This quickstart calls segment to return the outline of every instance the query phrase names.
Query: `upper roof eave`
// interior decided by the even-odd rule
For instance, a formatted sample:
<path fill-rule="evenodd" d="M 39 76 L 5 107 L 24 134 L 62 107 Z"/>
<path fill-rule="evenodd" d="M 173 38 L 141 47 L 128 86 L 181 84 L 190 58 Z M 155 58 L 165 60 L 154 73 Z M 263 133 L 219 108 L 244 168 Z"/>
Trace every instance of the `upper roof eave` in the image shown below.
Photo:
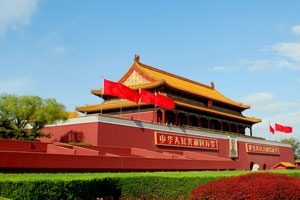
<path fill-rule="evenodd" d="M 208 86 L 177 75 L 169 73 L 139 62 L 135 62 L 134 65 L 138 67 L 138 68 L 149 76 L 158 79 L 157 76 L 161 76 L 158 78 L 163 78 L 166 83 L 167 84 L 172 87 L 192 94 L 208 98 L 212 100 L 213 100 L 234 106 L 244 110 L 250 108 L 250 106 L 249 105 L 245 105 L 239 102 L 236 102 L 226 97 L 216 90 L 212 84 L 212 86 Z"/>
<path fill-rule="evenodd" d="M 164 83 L 167 85 L 172 88 L 188 93 L 194 95 L 196 95 L 196 94 L 190 92 L 181 88 L 179 87 L 181 86 L 175 85 L 171 85 L 167 83 Z M 243 110 L 251 108 L 250 105 L 245 105 L 241 103 L 238 103 L 241 105 L 237 107 L 240 108 Z M 225 102 L 224 102 L 214 99 L 211 98 L 211 100 L 212 100 L 223 103 L 224 104 L 231 105 L 231 106 L 233 105 Z M 197 95 L 198 96 L 202 97 L 201 95 Z"/>
<path fill-rule="evenodd" d="M 149 83 L 138 85 L 132 86 L 128 88 L 130 88 L 134 90 L 138 90 L 139 88 L 146 89 L 151 89 L 159 86 L 163 84 L 164 82 L 164 80 L 160 80 L 155 82 Z M 101 97 L 102 93 L 102 88 L 99 90 L 91 90 L 91 94 L 93 94 Z"/>
<path fill-rule="evenodd" d="M 76 107 L 76 111 L 83 112 L 99 112 L 101 109 L 101 104 L 96 104 L 94 105 L 89 105 L 78 107 Z M 107 110 L 112 109 L 119 108 L 121 104 L 121 102 L 109 102 L 107 103 L 103 103 L 102 106 L 102 110 Z M 122 101 L 122 108 L 134 107 L 138 105 L 150 105 L 146 103 L 137 103 L 125 100 L 126 101 Z"/>
<path fill-rule="evenodd" d="M 253 123 L 258 123 L 262 121 L 261 119 L 253 118 L 255 117 L 250 117 L 240 116 L 225 112 L 214 110 L 210 108 L 208 108 L 201 106 L 190 104 L 184 102 L 178 101 L 174 101 L 176 105 L 179 105 L 188 107 L 202 111 L 216 114 L 228 117 L 245 121 Z"/>
<path fill-rule="evenodd" d="M 235 115 L 233 114 L 215 110 L 201 106 L 190 104 L 184 102 L 178 101 L 174 101 L 176 106 L 177 105 L 184 106 L 206 112 L 217 114 L 228 117 L 245 121 L 252 123 L 256 123 L 261 122 L 261 119 L 252 118 L 248 117 Z M 95 105 L 89 105 L 81 107 L 76 107 L 76 111 L 83 112 L 99 112 L 101 108 L 101 104 L 97 104 Z M 120 106 L 120 102 L 108 102 L 102 104 L 102 110 L 106 110 L 119 108 Z M 146 103 L 141 103 L 137 104 L 134 102 L 129 101 L 125 100 L 126 101 L 122 101 L 122 106 L 123 108 L 128 107 L 133 107 L 139 105 L 150 105 Z"/>

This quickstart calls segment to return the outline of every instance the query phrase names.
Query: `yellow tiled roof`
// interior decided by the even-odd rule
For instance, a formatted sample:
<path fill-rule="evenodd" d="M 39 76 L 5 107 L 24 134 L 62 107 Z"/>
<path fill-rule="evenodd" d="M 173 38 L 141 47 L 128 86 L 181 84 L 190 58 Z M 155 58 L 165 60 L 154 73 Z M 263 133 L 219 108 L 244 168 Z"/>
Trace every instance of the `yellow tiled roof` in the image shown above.
<path fill-rule="evenodd" d="M 219 92 L 213 87 L 202 84 L 195 81 L 190 80 L 174 74 L 169 73 L 147 65 L 141 63 L 135 60 L 130 69 L 123 76 L 118 82 L 124 79 L 127 73 L 129 73 L 134 66 L 141 72 L 148 77 L 155 81 L 151 83 L 144 84 L 132 86 L 129 88 L 136 90 L 140 88 L 147 89 L 153 88 L 165 83 L 171 87 L 192 94 L 196 95 L 227 104 L 243 109 L 247 109 L 251 107 L 249 105 L 245 105 L 239 102 L 236 102 L 226 97 Z M 101 96 L 102 92 L 102 89 L 98 90 L 91 90 L 91 93 L 96 95 Z"/>
<path fill-rule="evenodd" d="M 160 80 L 150 83 L 138 85 L 133 86 L 129 87 L 134 90 L 138 90 L 140 88 L 144 89 L 148 89 L 156 87 L 164 83 L 164 81 L 163 80 Z M 91 93 L 96 95 L 101 96 L 102 92 L 102 89 L 98 90 L 91 90 Z"/>
<path fill-rule="evenodd" d="M 149 105 L 145 103 L 137 103 L 125 100 L 123 100 L 121 104 L 121 101 L 113 102 L 107 102 L 102 104 L 102 110 L 107 110 L 120 108 L 122 103 L 122 108 L 133 107 L 137 106 L 138 105 Z M 101 108 L 101 104 L 97 104 L 95 105 L 88 105 L 80 107 L 76 107 L 76 110 L 80 112 L 100 112 Z"/>
<path fill-rule="evenodd" d="M 256 123 L 261 122 L 261 119 L 252 118 L 243 116 L 240 116 L 225 112 L 215 110 L 205 107 L 194 105 L 191 104 L 178 101 L 174 101 L 176 105 L 179 105 L 192 108 L 195 109 L 203 111 L 220 115 L 237 119 L 249 122 Z"/>
<path fill-rule="evenodd" d="M 248 117 L 235 115 L 233 114 L 220 111 L 218 111 L 208 108 L 200 106 L 190 104 L 178 101 L 174 101 L 176 106 L 177 105 L 178 105 L 195 109 L 203 111 L 220 115 L 228 117 L 245 121 L 253 123 L 256 123 L 261 122 L 261 119 L 252 118 Z M 97 104 L 95 105 L 89 105 L 81 107 L 76 107 L 76 110 L 82 112 L 100 112 L 101 108 L 101 104 Z M 121 102 L 119 101 L 117 102 L 107 102 L 102 104 L 102 110 L 104 110 L 117 109 L 121 107 Z M 138 105 L 148 105 L 150 104 L 143 103 L 135 104 L 137 103 L 126 100 L 122 101 L 122 107 L 125 108 L 130 107 L 134 107 Z"/>
<path fill-rule="evenodd" d="M 296 167 L 296 166 L 289 162 L 279 162 L 278 164 L 273 167 L 275 168 L 281 165 L 285 167 Z"/>
<path fill-rule="evenodd" d="M 68 114 L 68 118 L 75 118 L 79 117 L 79 115 L 75 110 L 74 112 L 68 111 L 64 111 Z"/>
<path fill-rule="evenodd" d="M 155 68 L 135 61 L 134 64 L 137 67 L 148 76 L 156 80 L 163 80 L 169 85 L 174 88 L 190 93 L 208 98 L 209 99 L 221 102 L 241 108 L 246 109 L 250 108 L 250 106 L 249 105 L 245 105 L 239 102 L 236 102 L 224 96 L 220 93 L 214 88 L 194 81 L 175 75 Z"/>
<path fill-rule="evenodd" d="M 281 162 L 282 165 L 286 167 L 295 167 L 295 165 L 291 164 L 293 163 L 285 162 Z"/>

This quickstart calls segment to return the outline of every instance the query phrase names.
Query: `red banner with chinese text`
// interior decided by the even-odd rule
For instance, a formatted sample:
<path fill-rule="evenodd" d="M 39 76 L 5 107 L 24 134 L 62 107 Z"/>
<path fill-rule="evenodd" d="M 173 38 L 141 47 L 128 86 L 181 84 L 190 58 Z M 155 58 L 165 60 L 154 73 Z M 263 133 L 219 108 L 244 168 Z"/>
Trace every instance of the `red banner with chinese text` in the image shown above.
<path fill-rule="evenodd" d="M 279 147 L 272 146 L 260 145 L 261 144 L 246 143 L 246 151 L 249 153 L 257 153 L 270 154 L 274 154 L 278 155 L 280 154 L 279 149 Z"/>
<path fill-rule="evenodd" d="M 156 132 L 155 135 L 155 144 L 158 145 L 172 146 L 177 147 L 181 147 L 196 148 L 205 149 L 218 150 L 218 141 L 214 139 L 210 139 L 198 137 L 186 136 L 177 135 L 173 134 L 161 133 Z"/>

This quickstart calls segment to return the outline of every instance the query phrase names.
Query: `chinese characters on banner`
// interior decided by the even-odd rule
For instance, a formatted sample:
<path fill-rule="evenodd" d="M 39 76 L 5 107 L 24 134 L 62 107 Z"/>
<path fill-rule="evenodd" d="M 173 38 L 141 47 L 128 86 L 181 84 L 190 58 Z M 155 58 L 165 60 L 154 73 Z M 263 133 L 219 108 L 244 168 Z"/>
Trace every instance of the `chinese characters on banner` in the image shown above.
<path fill-rule="evenodd" d="M 279 149 L 279 147 L 269 146 L 262 145 L 250 143 L 246 143 L 246 151 L 249 153 L 257 153 L 274 154 L 278 155 L 280 154 Z"/>
<path fill-rule="evenodd" d="M 197 137 L 191 137 L 178 135 L 172 134 L 163 133 L 155 132 L 155 144 L 158 145 L 162 145 L 178 147 L 185 147 L 196 148 L 205 149 L 218 150 L 218 141 L 214 139 L 209 139 Z"/>

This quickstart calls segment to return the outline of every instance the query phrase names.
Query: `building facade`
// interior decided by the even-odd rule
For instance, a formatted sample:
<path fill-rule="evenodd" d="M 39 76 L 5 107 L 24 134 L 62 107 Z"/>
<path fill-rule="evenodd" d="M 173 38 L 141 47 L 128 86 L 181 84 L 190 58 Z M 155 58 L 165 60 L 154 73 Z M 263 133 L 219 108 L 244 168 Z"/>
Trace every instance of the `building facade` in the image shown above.
<path fill-rule="evenodd" d="M 130 68 L 121 78 L 118 82 L 123 84 L 137 91 L 141 88 L 148 91 L 164 95 L 174 100 L 175 104 L 175 109 L 164 109 L 150 104 L 140 103 L 138 104 L 108 95 L 103 95 L 101 90 L 91 90 L 91 93 L 105 99 L 102 104 L 84 106 L 75 108 L 78 111 L 87 114 L 103 114 L 116 116 L 120 116 L 124 118 L 171 125 L 182 126 L 188 126 L 198 128 L 209 129 L 226 132 L 245 134 L 245 130 L 249 128 L 249 134 L 252 135 L 252 125 L 262 121 L 259 119 L 247 117 L 242 115 L 242 111 L 251 107 L 232 100 L 226 97 L 216 90 L 213 82 L 208 86 L 161 70 L 144 64 L 139 61 L 139 56 L 135 56 L 134 62 Z"/>
<path fill-rule="evenodd" d="M 104 99 L 103 103 L 95 105 L 89 105 L 75 108 L 86 115 L 80 117 L 75 113 L 69 113 L 71 117 L 66 121 L 47 126 L 43 131 L 52 134 L 52 138 L 40 138 L 41 142 L 16 141 L 0 139 L 0 172 L 93 172 L 134 171 L 176 171 L 199 170 L 251 170 L 255 166 L 259 165 L 261 170 L 272 169 L 280 163 L 286 163 L 290 166 L 294 164 L 293 148 L 290 144 L 272 141 L 252 136 L 252 125 L 262 120 L 243 116 L 242 112 L 250 106 L 231 100 L 217 91 L 213 83 L 209 86 L 157 69 L 139 62 L 140 57 L 136 56 L 133 64 L 130 68 L 118 82 L 123 84 L 135 90 L 143 89 L 155 93 L 161 94 L 173 99 L 175 103 L 175 109 L 166 109 L 143 103 L 138 104 L 111 96 L 102 94 L 102 90 L 92 90 L 91 93 Z M 88 143 L 91 145 L 82 145 L 78 143 Z M 250 129 L 247 135 L 245 129 Z"/>

